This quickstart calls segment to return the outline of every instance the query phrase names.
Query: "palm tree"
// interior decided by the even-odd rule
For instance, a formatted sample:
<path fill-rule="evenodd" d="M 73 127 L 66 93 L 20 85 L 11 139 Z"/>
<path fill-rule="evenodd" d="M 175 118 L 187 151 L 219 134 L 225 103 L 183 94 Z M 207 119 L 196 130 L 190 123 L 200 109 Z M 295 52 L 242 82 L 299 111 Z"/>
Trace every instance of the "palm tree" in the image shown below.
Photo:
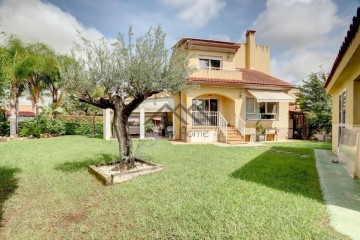
<path fill-rule="evenodd" d="M 66 69 L 70 67 L 74 64 L 74 59 L 66 55 L 59 55 L 55 58 L 57 62 L 52 62 L 53 69 L 54 70 L 50 71 L 51 75 L 48 75 L 45 79 L 45 83 L 47 87 L 51 94 L 52 100 L 52 104 L 54 109 L 60 108 L 65 95 L 66 83 L 67 83 L 63 75 L 63 71 L 67 71 Z"/>
<path fill-rule="evenodd" d="M 24 79 L 19 76 L 16 72 L 20 69 L 19 65 L 24 58 L 26 57 L 27 53 L 25 46 L 21 40 L 14 36 L 10 36 L 7 41 L 3 50 L 4 54 L 2 59 L 4 79 L 9 87 L 9 96 L 10 114 L 9 118 L 10 124 L 10 136 L 17 137 L 18 127 L 19 98 L 24 90 Z"/>
<path fill-rule="evenodd" d="M 47 79 L 55 79 L 59 71 L 58 62 L 56 58 L 55 52 L 47 45 L 43 43 L 33 43 L 28 46 L 27 49 L 29 53 L 25 59 L 20 63 L 18 69 L 17 74 L 26 80 L 27 88 L 29 92 L 35 114 L 39 114 L 39 104 L 42 91 L 46 86 Z"/>

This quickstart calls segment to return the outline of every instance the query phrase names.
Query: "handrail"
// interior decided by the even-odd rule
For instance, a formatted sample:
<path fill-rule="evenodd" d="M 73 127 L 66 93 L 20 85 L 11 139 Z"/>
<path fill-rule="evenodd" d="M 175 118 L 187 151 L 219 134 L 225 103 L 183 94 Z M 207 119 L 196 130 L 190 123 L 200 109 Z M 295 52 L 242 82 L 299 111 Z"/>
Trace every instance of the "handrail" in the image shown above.
<path fill-rule="evenodd" d="M 217 126 L 220 130 L 225 136 L 225 142 L 227 142 L 227 129 L 228 123 L 221 113 L 217 111 L 193 111 L 192 114 L 193 126 Z"/>
<path fill-rule="evenodd" d="M 228 123 L 225 118 L 224 118 L 220 112 L 218 112 L 218 126 L 221 131 L 222 131 L 225 136 L 225 143 L 227 143 L 227 129 Z"/>
<path fill-rule="evenodd" d="M 218 112 L 216 111 L 193 111 L 192 114 L 193 126 L 218 126 Z"/>
<path fill-rule="evenodd" d="M 235 126 L 238 131 L 245 137 L 246 129 L 246 124 L 244 120 L 238 115 L 236 115 L 236 124 Z"/>

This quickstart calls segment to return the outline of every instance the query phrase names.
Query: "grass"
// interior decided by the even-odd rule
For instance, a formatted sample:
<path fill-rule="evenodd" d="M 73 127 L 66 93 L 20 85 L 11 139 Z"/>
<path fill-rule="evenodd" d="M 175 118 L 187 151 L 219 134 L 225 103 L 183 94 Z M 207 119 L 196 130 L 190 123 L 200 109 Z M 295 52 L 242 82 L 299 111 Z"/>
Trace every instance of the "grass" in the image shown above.
<path fill-rule="evenodd" d="M 345 239 L 331 228 L 321 194 L 313 153 L 314 148 L 330 149 L 330 143 L 286 143 L 268 144 L 258 148 L 250 147 L 219 147 L 211 145 L 174 145 L 165 141 L 150 141 L 145 144 L 143 155 L 151 161 L 163 164 L 166 168 L 162 172 L 139 177 L 129 182 L 109 187 L 103 186 L 85 170 L 88 164 L 113 161 L 117 153 L 117 142 L 78 136 L 67 136 L 58 138 L 0 143 L 0 204 L 1 216 L 0 239 L 173 239 Z M 273 152 L 272 149 L 291 151 L 310 156 L 309 158 Z"/>

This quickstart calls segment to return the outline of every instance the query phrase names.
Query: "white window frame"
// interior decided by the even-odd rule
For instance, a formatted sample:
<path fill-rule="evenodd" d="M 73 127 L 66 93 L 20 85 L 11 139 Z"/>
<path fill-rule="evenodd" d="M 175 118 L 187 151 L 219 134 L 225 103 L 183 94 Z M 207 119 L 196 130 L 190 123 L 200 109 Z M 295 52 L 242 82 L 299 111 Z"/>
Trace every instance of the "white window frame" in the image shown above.
<path fill-rule="evenodd" d="M 345 111 L 343 114 L 342 107 L 343 102 L 344 104 L 344 99 L 342 97 L 345 92 L 345 102 L 347 105 L 347 89 L 345 88 L 339 93 L 338 100 L 339 105 L 338 114 L 338 119 L 339 117 L 338 124 L 338 145 L 340 144 L 341 130 L 342 128 L 343 130 L 346 126 L 346 116 L 347 110 L 345 107 Z M 342 98 L 342 101 L 340 101 L 340 98 Z M 343 121 L 343 116 L 344 118 L 344 124 Z"/>
<path fill-rule="evenodd" d="M 207 111 L 205 112 L 210 112 L 210 102 L 212 100 L 216 100 L 217 102 L 217 112 L 219 112 L 219 104 L 220 106 L 219 101 L 219 99 L 217 98 L 195 98 L 192 100 L 210 100 L 208 101 L 209 105 L 208 103 L 208 108 L 209 110 L 203 110 L 204 112 Z M 195 109 L 193 109 L 191 110 L 194 112 L 197 112 L 193 110 Z"/>
<path fill-rule="evenodd" d="M 219 112 L 220 100 L 217 98 L 195 98 L 191 101 L 198 100 L 208 100 L 208 110 L 197 111 L 199 110 L 195 109 L 195 110 L 192 108 L 192 117 L 193 121 L 192 124 L 194 126 L 218 126 L 218 115 L 220 111 Z M 211 100 L 216 100 L 217 104 L 217 111 L 211 111 L 211 107 L 210 104 Z M 192 102 L 192 106 L 193 108 L 194 107 L 193 103 Z"/>
<path fill-rule="evenodd" d="M 246 120 L 248 121 L 252 121 L 252 120 L 256 121 L 260 120 L 269 121 L 274 121 L 278 120 L 279 104 L 278 102 L 262 102 L 265 103 L 265 113 L 260 113 L 259 108 L 257 108 L 258 103 L 259 104 L 256 99 L 256 98 L 247 97 L 245 101 L 246 115 Z M 254 112 L 250 113 L 247 108 L 247 99 L 253 99 L 253 101 L 254 107 L 253 105 Z M 276 113 L 268 113 L 268 108 L 267 104 L 270 103 L 275 103 L 276 105 Z M 261 117 L 257 118 L 253 118 L 249 119 L 248 117 L 248 113 L 250 116 L 250 114 L 254 115 L 256 114 Z M 270 115 L 275 116 L 274 118 L 270 119 L 262 118 L 262 115 L 267 116 L 265 115 L 270 116 Z"/>
<path fill-rule="evenodd" d="M 208 56 L 199 55 L 198 62 L 198 66 L 200 69 L 217 70 L 222 70 L 223 68 L 223 59 L 222 57 Z M 211 60 L 219 60 L 220 62 L 220 68 L 218 69 L 212 68 L 211 66 Z M 202 60 L 208 60 L 210 61 L 209 63 L 209 67 L 201 67 L 200 62 L 200 60 L 204 59 Z"/>

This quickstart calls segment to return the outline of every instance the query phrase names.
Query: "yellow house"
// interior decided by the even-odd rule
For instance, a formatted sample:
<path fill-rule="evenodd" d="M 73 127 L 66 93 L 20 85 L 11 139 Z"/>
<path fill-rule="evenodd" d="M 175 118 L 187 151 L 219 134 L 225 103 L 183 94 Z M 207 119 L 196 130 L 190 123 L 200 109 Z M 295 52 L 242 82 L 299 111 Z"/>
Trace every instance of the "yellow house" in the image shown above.
<path fill-rule="evenodd" d="M 360 7 L 359 7 L 351 25 L 343 42 L 328 78 L 325 86 L 327 93 L 332 95 L 332 149 L 335 154 L 339 155 L 339 159 L 344 165 L 352 177 L 360 177 L 360 148 L 359 144 L 360 116 Z"/>
<path fill-rule="evenodd" d="M 247 30 L 245 43 L 239 43 L 189 38 L 183 38 L 174 46 L 185 49 L 190 57 L 190 64 L 197 70 L 190 75 L 188 82 L 189 86 L 180 93 L 174 96 L 164 96 L 169 103 L 171 98 L 171 105 L 167 104 L 165 108 L 161 104 L 157 105 L 160 112 L 168 112 L 171 117 L 174 135 L 174 139 L 190 142 L 225 142 L 231 144 L 242 143 L 246 141 L 255 141 L 256 124 L 261 124 L 267 131 L 267 138 L 287 139 L 289 130 L 289 103 L 295 99 L 287 94 L 294 86 L 270 75 L 270 47 L 255 44 L 255 31 Z M 145 107 L 140 104 L 140 125 L 147 111 Z M 149 100 L 150 103 L 163 99 L 158 97 L 157 100 Z"/>
<path fill-rule="evenodd" d="M 267 129 L 276 129 L 277 138 L 282 139 L 288 138 L 289 120 L 289 102 L 295 100 L 286 93 L 294 86 L 270 75 L 270 50 L 268 46 L 255 45 L 255 31 L 248 30 L 246 34 L 246 43 L 239 43 L 215 41 L 202 39 L 184 38 L 179 41 L 176 46 L 181 47 L 188 51 L 190 58 L 190 64 L 197 69 L 190 77 L 188 81 L 196 86 L 185 90 L 175 97 L 175 106 L 184 106 L 177 109 L 177 115 L 182 117 L 174 119 L 175 138 L 188 142 L 211 142 L 218 141 L 230 143 L 241 143 L 246 139 L 251 141 L 255 139 L 255 126 L 258 121 Z"/>

